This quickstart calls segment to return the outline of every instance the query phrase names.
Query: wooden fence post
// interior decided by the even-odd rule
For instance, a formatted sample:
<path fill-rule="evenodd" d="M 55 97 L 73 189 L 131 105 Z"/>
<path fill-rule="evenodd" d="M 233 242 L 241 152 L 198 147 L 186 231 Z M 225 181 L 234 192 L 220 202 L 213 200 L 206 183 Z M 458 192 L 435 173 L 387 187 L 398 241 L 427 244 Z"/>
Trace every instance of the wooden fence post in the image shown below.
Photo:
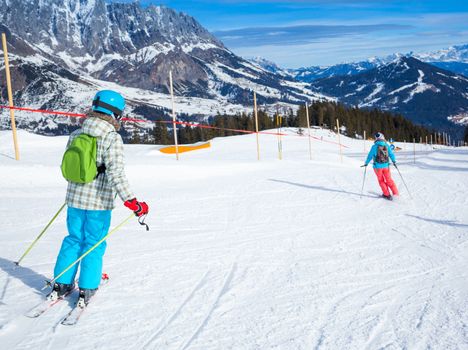
<path fill-rule="evenodd" d="M 15 153 L 15 158 L 18 162 L 20 159 L 17 134 L 15 118 L 14 111 L 13 106 L 14 108 L 13 100 L 10 70 L 9 66 L 8 53 L 7 47 L 6 34 L 2 32 L 2 42 L 4 54 L 7 89 L 8 96 L 10 109 L 9 111 L 10 115 L 13 137 Z"/>
<path fill-rule="evenodd" d="M 277 133 L 278 153 L 278 159 L 281 160 L 282 160 L 282 136 L 281 138 L 282 119 L 281 115 L 280 115 L 278 106 L 277 105 L 276 118 Z"/>
<path fill-rule="evenodd" d="M 366 153 L 366 131 L 365 129 L 363 134 L 364 148 L 364 153 Z"/>
<path fill-rule="evenodd" d="M 175 107 L 174 98 L 173 85 L 172 70 L 169 71 L 170 84 L 170 88 L 172 105 L 172 109 L 173 127 L 174 139 L 176 151 L 176 159 L 179 160 L 179 151 L 178 144 L 177 129 L 176 118 Z"/>
<path fill-rule="evenodd" d="M 256 133 L 257 151 L 257 160 L 260 160 L 260 156 L 259 137 L 259 130 L 258 119 L 257 102 L 256 93 L 254 90 L 254 109 L 255 121 Z"/>
<path fill-rule="evenodd" d="M 336 119 L 337 131 L 338 140 L 340 155 L 341 163 L 343 163 L 342 147 L 341 143 L 340 132 L 340 126 L 339 121 L 340 120 Z"/>
<path fill-rule="evenodd" d="M 311 143 L 311 134 L 310 127 L 309 110 L 308 104 L 307 101 L 305 105 L 306 109 L 306 115 L 308 131 L 309 150 L 309 154 L 310 160 L 312 160 Z"/>

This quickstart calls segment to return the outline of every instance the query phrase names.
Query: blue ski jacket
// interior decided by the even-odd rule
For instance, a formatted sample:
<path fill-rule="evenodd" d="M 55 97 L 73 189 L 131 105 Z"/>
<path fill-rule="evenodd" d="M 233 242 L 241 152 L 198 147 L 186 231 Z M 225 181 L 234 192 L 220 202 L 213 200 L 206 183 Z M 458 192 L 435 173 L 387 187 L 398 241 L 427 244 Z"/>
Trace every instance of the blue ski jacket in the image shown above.
<path fill-rule="evenodd" d="M 385 168 L 389 167 L 389 162 L 385 163 L 377 163 L 376 164 L 375 159 L 377 155 L 377 150 L 378 146 L 387 146 L 389 157 L 395 164 L 396 160 L 394 153 L 389 144 L 385 141 L 380 140 L 375 142 L 368 154 L 367 158 L 365 162 L 365 166 L 369 164 L 372 159 L 373 161 L 373 167 L 378 169 Z"/>

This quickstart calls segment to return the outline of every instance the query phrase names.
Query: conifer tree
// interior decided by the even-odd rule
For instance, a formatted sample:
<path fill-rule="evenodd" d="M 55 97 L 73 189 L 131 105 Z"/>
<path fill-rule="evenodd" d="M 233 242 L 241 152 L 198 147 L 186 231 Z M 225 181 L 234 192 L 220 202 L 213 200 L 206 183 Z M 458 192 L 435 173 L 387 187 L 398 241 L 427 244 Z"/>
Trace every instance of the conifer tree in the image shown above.
<path fill-rule="evenodd" d="M 170 144 L 169 131 L 168 133 L 167 124 L 165 123 L 160 121 L 156 121 L 153 131 L 154 143 L 156 144 L 165 145 Z"/>
<path fill-rule="evenodd" d="M 464 139 L 464 143 L 468 143 L 468 124 L 467 126 L 465 126 L 464 134 L 463 141 Z"/>

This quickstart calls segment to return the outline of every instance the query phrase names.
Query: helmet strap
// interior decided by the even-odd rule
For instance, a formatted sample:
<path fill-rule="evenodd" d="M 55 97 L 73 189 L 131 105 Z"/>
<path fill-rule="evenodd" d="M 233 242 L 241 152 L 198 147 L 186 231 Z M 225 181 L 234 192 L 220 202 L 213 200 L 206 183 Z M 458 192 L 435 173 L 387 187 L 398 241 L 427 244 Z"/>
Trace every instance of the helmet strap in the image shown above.
<path fill-rule="evenodd" d="M 113 113 L 115 118 L 119 120 L 120 120 L 123 111 L 111 105 L 100 100 L 99 96 L 97 99 L 93 100 L 92 106 L 95 107 L 101 107 L 106 109 L 112 112 Z"/>

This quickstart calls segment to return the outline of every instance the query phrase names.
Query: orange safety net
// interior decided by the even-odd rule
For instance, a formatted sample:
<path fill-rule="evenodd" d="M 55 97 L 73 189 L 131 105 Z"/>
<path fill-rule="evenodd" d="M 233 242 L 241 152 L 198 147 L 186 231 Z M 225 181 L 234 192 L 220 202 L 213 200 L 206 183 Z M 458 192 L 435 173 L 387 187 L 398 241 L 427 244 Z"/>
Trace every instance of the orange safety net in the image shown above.
<path fill-rule="evenodd" d="M 197 150 L 203 149 L 210 148 L 210 142 L 207 142 L 202 144 L 196 145 L 179 145 L 178 148 L 178 152 L 181 153 Z M 174 146 L 168 146 L 160 149 L 160 152 L 167 154 L 175 154 L 176 152 L 176 147 Z"/>

